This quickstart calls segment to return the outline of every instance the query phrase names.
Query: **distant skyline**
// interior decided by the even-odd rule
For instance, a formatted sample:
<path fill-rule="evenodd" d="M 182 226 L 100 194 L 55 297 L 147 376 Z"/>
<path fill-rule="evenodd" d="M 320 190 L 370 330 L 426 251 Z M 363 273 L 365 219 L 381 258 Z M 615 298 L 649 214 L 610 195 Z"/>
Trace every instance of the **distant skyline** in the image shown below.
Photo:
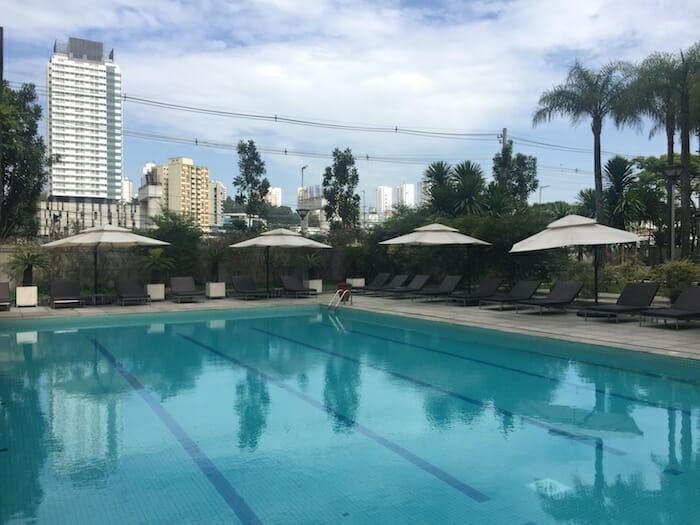
<path fill-rule="evenodd" d="M 130 0 L 121 0 L 87 4 L 82 0 L 68 0 L 58 3 L 48 0 L 4 0 L 0 5 L 0 21 L 5 33 L 4 77 L 15 89 L 22 81 L 35 83 L 45 106 L 46 69 L 55 40 L 64 41 L 72 36 L 103 42 L 121 68 L 124 94 L 124 174 L 138 186 L 143 166 L 150 161 L 162 165 L 171 157 L 185 156 L 210 169 L 211 179 L 224 182 L 231 195 L 237 170 L 236 142 L 254 139 L 265 160 L 271 185 L 282 188 L 283 205 L 295 207 L 295 188 L 300 185 L 302 165 L 306 185 L 319 184 L 334 148 L 352 148 L 360 175 L 359 191 L 365 190 L 369 207 L 377 187 L 419 182 L 425 169 L 432 161 L 476 161 L 490 176 L 492 156 L 500 149 L 499 136 L 505 127 L 514 142 L 514 151 L 536 156 L 543 201 L 564 200 L 572 203 L 578 190 L 593 186 L 592 135 L 587 121 L 574 128 L 564 118 L 532 128 L 531 119 L 541 93 L 564 81 L 568 69 L 577 59 L 591 69 L 616 59 L 638 62 L 654 51 L 678 52 L 700 39 L 700 5 L 696 2 L 605 0 L 566 3 L 540 0 L 505 1 L 321 1 L 312 3 L 290 0 L 183 2 L 152 1 L 142 6 Z M 664 136 L 648 139 L 649 128 L 617 130 L 607 121 L 603 133 L 603 150 L 628 156 L 664 154 Z M 196 111 L 200 109 L 257 115 L 260 119 L 213 115 Z M 419 134 L 361 131 L 359 127 L 417 130 Z M 323 127 L 285 123 L 275 117 L 327 124 Z M 189 107 L 188 112 L 164 108 L 161 102 Z M 462 134 L 460 138 L 435 136 L 437 132 Z M 205 147 L 207 141 L 228 146 L 224 149 Z M 143 98 L 159 104 L 138 103 Z M 539 201 L 539 191 L 530 200 Z"/>

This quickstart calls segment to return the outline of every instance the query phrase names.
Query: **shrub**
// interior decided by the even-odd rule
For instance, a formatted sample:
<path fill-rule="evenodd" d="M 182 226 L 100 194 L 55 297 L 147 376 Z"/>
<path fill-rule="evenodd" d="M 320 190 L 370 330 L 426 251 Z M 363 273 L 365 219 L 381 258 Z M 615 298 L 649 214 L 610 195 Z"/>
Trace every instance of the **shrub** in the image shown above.
<path fill-rule="evenodd" d="M 676 261 L 668 261 L 654 268 L 653 276 L 665 289 L 668 294 L 671 301 L 675 301 L 683 288 L 687 287 L 700 280 L 700 265 L 689 260 L 685 259 Z"/>

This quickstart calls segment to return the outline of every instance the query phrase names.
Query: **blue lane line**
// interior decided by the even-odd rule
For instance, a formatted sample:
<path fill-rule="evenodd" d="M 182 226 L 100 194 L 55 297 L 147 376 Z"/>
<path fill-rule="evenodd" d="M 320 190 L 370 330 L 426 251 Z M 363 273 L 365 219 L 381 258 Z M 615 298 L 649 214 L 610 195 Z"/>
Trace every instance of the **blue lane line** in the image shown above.
<path fill-rule="evenodd" d="M 466 356 L 413 343 L 409 343 L 357 330 L 349 329 L 347 332 L 421 350 L 462 360 L 521 374 L 540 379 L 544 379 L 559 384 L 568 384 L 560 380 L 560 379 L 533 372 L 476 358 Z M 585 388 L 595 392 L 656 408 L 667 410 L 673 410 L 687 415 L 691 415 L 691 410 L 664 405 L 655 402 L 592 387 L 586 387 L 582 385 L 574 385 L 578 388 Z M 325 323 L 321 323 L 322 326 L 332 329 L 336 328 L 331 325 Z M 454 342 L 460 342 L 452 339 L 450 340 Z M 464 341 L 460 344 L 466 344 Z"/>
<path fill-rule="evenodd" d="M 252 330 L 326 354 L 346 360 L 393 376 L 406 381 L 444 394 L 477 406 L 484 409 L 490 409 L 497 413 L 511 417 L 517 417 L 534 426 L 548 430 L 552 434 L 582 443 L 595 448 L 600 448 L 618 456 L 625 456 L 626 452 L 609 446 L 600 444 L 597 439 L 580 434 L 571 433 L 523 414 L 518 414 L 483 401 L 466 396 L 462 394 L 425 381 L 402 374 L 383 367 L 364 362 L 360 360 L 297 340 L 283 336 L 262 329 L 254 328 Z"/>
<path fill-rule="evenodd" d="M 424 471 L 456 489 L 463 494 L 480 503 L 492 499 L 486 495 L 404 448 L 359 423 L 355 420 L 344 415 L 297 390 L 253 366 L 245 363 L 213 347 L 181 333 L 174 332 L 180 337 L 238 366 L 255 374 L 308 404 L 343 421 L 367 437 L 403 458 Z"/>
<path fill-rule="evenodd" d="M 96 340 L 92 339 L 93 343 L 98 350 L 107 360 L 126 380 L 159 418 L 178 441 L 187 453 L 241 521 L 245 524 L 256 525 L 263 523 L 252 509 L 207 456 L 169 413 L 165 409 L 145 388 L 136 377 L 129 372 L 115 356 Z"/>

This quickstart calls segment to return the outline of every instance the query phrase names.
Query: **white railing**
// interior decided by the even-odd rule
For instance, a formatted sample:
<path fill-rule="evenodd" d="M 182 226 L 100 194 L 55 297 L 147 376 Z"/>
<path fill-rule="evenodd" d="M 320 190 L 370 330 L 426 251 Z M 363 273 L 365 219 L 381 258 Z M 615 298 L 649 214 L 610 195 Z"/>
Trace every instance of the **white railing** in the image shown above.
<path fill-rule="evenodd" d="M 328 305 L 329 310 L 333 310 L 338 308 L 342 303 L 348 301 L 352 304 L 352 297 L 350 289 L 338 289 L 333 296 L 330 301 Z"/>

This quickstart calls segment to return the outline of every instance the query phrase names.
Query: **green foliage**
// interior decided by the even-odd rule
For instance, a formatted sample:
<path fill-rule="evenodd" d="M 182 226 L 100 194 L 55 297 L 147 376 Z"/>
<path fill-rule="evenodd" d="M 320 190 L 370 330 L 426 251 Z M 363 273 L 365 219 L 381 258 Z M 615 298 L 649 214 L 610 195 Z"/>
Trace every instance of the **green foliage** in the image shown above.
<path fill-rule="evenodd" d="M 308 277 L 308 279 L 318 279 L 320 274 L 320 270 L 324 267 L 324 258 L 319 254 L 314 252 L 307 254 L 303 257 L 303 262 L 305 273 Z"/>
<path fill-rule="evenodd" d="M 267 213 L 268 227 L 272 229 L 280 227 L 300 226 L 300 218 L 289 206 L 281 206 L 279 207 L 271 207 Z"/>
<path fill-rule="evenodd" d="M 654 279 L 664 286 L 673 302 L 678 296 L 682 289 L 700 281 L 700 265 L 687 259 L 682 260 L 668 261 L 654 268 L 653 275 Z"/>
<path fill-rule="evenodd" d="M 453 216 L 455 209 L 453 198 L 454 194 L 452 186 L 452 166 L 444 161 L 438 161 L 430 164 L 426 169 L 424 173 L 424 184 L 430 213 L 445 216 Z"/>
<path fill-rule="evenodd" d="M 241 141 L 237 144 L 239 176 L 235 177 L 233 183 L 237 190 L 234 203 L 245 206 L 245 211 L 248 216 L 256 216 L 264 217 L 267 207 L 264 198 L 268 194 L 270 186 L 268 179 L 264 177 L 266 170 L 265 164 L 260 155 L 253 140 Z"/>
<path fill-rule="evenodd" d="M 8 263 L 9 270 L 16 275 L 22 274 L 22 279 L 21 281 L 23 286 L 29 286 L 33 284 L 33 268 L 46 269 L 49 265 L 49 257 L 41 248 L 38 244 L 32 243 L 20 244 L 10 257 Z"/>
<path fill-rule="evenodd" d="M 34 85 L 24 83 L 19 90 L 11 90 L 6 81 L 0 87 L 3 91 L 2 102 L 0 109 L 0 146 L 2 150 L 2 163 L 0 167 L 0 238 L 6 238 L 11 235 L 34 236 L 38 230 L 37 213 L 37 205 L 41 191 L 47 177 L 48 160 L 46 156 L 46 148 L 38 127 L 41 117 L 41 107 L 38 102 Z"/>
<path fill-rule="evenodd" d="M 231 250 L 227 242 L 223 238 L 217 237 L 206 239 L 203 245 L 203 253 L 207 270 L 207 277 L 211 282 L 216 282 L 220 280 L 220 267 L 230 254 Z"/>
<path fill-rule="evenodd" d="M 333 166 L 326 167 L 323 177 L 323 193 L 327 203 L 324 210 L 327 219 L 331 224 L 332 228 L 352 229 L 356 228 L 359 222 L 360 206 L 360 196 L 354 192 L 360 179 L 355 163 L 355 159 L 350 149 L 341 150 L 337 148 L 333 152 Z"/>
<path fill-rule="evenodd" d="M 575 213 L 582 216 L 587 217 L 594 218 L 596 214 L 596 202 L 597 202 L 595 190 L 591 188 L 587 188 L 579 191 L 576 197 L 575 208 Z"/>
<path fill-rule="evenodd" d="M 467 160 L 456 165 L 452 170 L 451 185 L 454 191 L 454 198 L 453 213 L 457 214 L 478 215 L 483 211 L 484 205 L 484 196 L 486 185 L 483 171 L 480 165 Z"/>
<path fill-rule="evenodd" d="M 150 273 L 150 281 L 155 283 L 160 282 L 165 278 L 165 274 L 176 268 L 176 262 L 174 258 L 170 257 L 165 254 L 164 248 L 159 247 L 149 249 L 146 255 L 143 255 L 138 258 L 139 265 Z"/>
<path fill-rule="evenodd" d="M 201 233 L 192 217 L 163 209 L 162 214 L 153 218 L 153 223 L 157 226 L 156 234 L 157 238 L 170 243 L 170 246 L 165 247 L 165 254 L 175 260 L 175 270 L 182 275 L 196 275 L 198 260 L 198 255 Z"/>
<path fill-rule="evenodd" d="M 584 283 L 583 289 L 580 294 L 580 298 L 594 298 L 594 268 L 591 260 L 581 260 L 570 258 L 567 261 L 556 274 L 556 281 L 580 281 Z M 599 275 L 599 282 L 600 290 L 605 289 L 603 276 Z"/>
<path fill-rule="evenodd" d="M 526 207 L 529 195 L 538 188 L 537 169 L 537 158 L 519 153 L 513 157 L 513 142 L 509 140 L 503 144 L 502 151 L 496 154 L 493 159 L 493 173 L 495 184 L 503 189 L 504 193 L 510 196 L 518 208 Z"/>
<path fill-rule="evenodd" d="M 608 160 L 604 169 L 605 179 L 605 200 L 608 222 L 610 226 L 621 229 L 625 229 L 640 216 L 641 205 L 634 190 L 637 181 L 634 170 L 634 163 L 619 155 Z"/>
<path fill-rule="evenodd" d="M 621 289 L 626 284 L 632 282 L 638 282 L 653 279 L 654 276 L 650 267 L 642 264 L 640 260 L 634 258 L 617 265 L 606 265 L 603 270 L 605 281 L 617 289 Z"/>

